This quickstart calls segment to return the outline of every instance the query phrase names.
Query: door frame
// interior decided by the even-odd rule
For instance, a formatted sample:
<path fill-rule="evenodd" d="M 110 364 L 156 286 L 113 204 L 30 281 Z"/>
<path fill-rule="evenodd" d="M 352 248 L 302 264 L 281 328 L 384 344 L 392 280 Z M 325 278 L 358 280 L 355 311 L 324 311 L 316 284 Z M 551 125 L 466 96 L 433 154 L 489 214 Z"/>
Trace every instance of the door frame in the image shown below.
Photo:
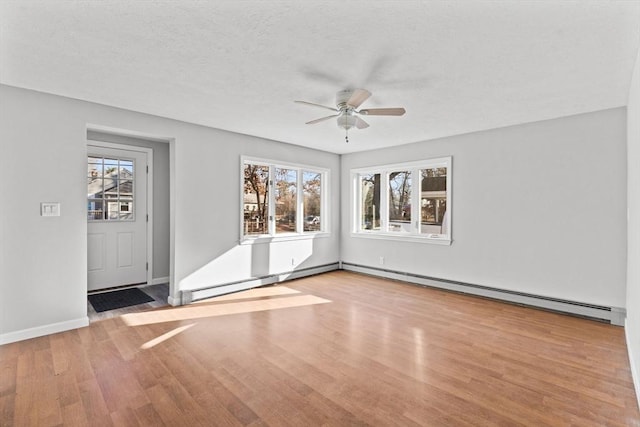
<path fill-rule="evenodd" d="M 87 156 L 85 156 L 85 163 L 91 147 L 95 147 L 109 149 L 114 149 L 147 153 L 147 187 L 146 208 L 147 212 L 146 233 L 146 261 L 148 267 L 146 273 L 147 285 L 151 285 L 153 281 L 153 149 L 150 148 L 124 144 L 119 144 L 86 139 Z M 85 198 L 85 208 L 86 206 L 86 196 Z"/>

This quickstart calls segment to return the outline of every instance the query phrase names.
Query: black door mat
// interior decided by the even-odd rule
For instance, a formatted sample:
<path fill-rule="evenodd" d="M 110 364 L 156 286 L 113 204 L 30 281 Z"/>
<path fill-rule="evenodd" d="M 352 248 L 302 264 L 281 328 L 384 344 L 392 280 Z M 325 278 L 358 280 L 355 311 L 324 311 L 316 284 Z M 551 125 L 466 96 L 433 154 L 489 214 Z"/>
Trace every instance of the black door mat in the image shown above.
<path fill-rule="evenodd" d="M 137 287 L 127 289 L 88 295 L 88 300 L 94 308 L 96 312 L 101 312 L 150 302 L 155 300 Z"/>

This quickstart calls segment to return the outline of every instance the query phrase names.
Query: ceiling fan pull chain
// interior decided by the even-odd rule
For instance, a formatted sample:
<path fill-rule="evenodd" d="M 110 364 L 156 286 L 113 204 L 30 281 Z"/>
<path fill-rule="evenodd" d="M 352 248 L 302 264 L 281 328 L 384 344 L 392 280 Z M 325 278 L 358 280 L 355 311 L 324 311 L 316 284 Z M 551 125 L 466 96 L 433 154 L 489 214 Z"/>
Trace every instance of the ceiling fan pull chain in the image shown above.
<path fill-rule="evenodd" d="M 346 129 L 346 133 L 345 138 L 346 143 L 349 143 L 348 134 L 348 129 Z"/>

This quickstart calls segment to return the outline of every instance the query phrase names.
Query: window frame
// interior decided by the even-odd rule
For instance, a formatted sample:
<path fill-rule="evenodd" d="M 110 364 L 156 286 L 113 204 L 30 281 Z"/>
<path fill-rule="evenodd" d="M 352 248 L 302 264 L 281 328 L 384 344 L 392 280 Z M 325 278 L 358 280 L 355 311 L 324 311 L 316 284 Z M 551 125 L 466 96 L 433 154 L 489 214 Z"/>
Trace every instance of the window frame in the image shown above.
<path fill-rule="evenodd" d="M 350 169 L 351 181 L 351 237 L 357 237 L 394 240 L 446 245 L 452 245 L 452 155 L 409 162 L 389 164 L 359 168 Z M 447 234 L 421 233 L 421 191 L 422 179 L 419 171 L 426 169 L 441 168 L 447 168 L 446 183 L 446 212 L 443 221 L 447 222 Z M 411 220 L 409 232 L 389 231 L 389 174 L 400 171 L 410 171 L 412 183 L 411 192 Z M 361 175 L 380 174 L 380 194 L 379 198 L 380 230 L 368 230 L 364 228 L 362 223 L 363 203 L 362 184 Z"/>
<path fill-rule="evenodd" d="M 330 173 L 329 169 L 308 165 L 247 156 L 241 156 L 240 165 L 240 243 L 245 244 L 265 243 L 291 240 L 310 239 L 329 236 L 330 223 L 329 214 L 330 210 L 328 192 Z M 268 206 L 267 215 L 268 220 L 267 233 L 250 235 L 245 235 L 244 231 L 245 227 L 244 178 L 244 172 L 246 164 L 268 166 L 269 170 L 268 194 L 267 199 Z M 278 168 L 296 171 L 296 231 L 290 232 L 277 232 L 276 227 L 276 209 L 275 172 Z M 320 194 L 320 229 L 304 231 L 304 191 L 303 184 L 304 172 L 312 172 L 321 175 Z"/>
<path fill-rule="evenodd" d="M 102 182 L 102 189 L 100 198 L 86 196 L 87 209 L 91 202 L 100 202 L 102 206 L 102 218 L 89 218 L 87 213 L 87 221 L 94 223 L 135 222 L 137 215 L 137 186 L 138 174 L 136 161 L 134 157 L 120 156 L 110 156 L 102 154 L 87 154 L 87 164 L 89 165 L 98 163 L 90 163 L 90 159 L 101 159 L 102 175 L 98 175 Z M 115 197 L 108 198 L 104 189 L 106 160 L 115 160 L 117 163 L 117 175 L 116 182 L 117 192 Z M 124 179 L 120 176 L 121 172 L 121 162 L 131 162 L 131 177 Z M 130 198 L 122 197 L 121 190 L 122 183 L 130 180 L 132 189 Z M 133 207 L 129 218 L 121 218 L 121 207 L 123 203 L 127 203 L 131 207 Z M 109 218 L 109 204 L 117 204 L 117 218 Z M 93 178 L 88 176 L 86 178 Z"/>

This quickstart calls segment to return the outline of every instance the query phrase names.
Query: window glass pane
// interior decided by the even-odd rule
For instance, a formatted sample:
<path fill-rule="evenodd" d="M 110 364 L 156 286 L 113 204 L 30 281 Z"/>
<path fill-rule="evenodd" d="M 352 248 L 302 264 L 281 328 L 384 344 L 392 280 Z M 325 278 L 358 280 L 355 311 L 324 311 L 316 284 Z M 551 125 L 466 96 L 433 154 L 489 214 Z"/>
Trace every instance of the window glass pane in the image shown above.
<path fill-rule="evenodd" d="M 321 231 L 321 206 L 322 202 L 321 197 L 322 191 L 322 174 L 317 172 L 303 171 L 302 181 L 303 189 L 304 222 L 303 227 L 303 231 Z"/>
<path fill-rule="evenodd" d="M 245 164 L 244 169 L 244 192 L 243 196 L 244 216 L 244 235 L 268 234 L 268 223 L 267 219 L 268 211 L 268 192 L 269 166 L 265 165 Z"/>
<path fill-rule="evenodd" d="M 119 203 L 116 201 L 105 201 L 106 209 L 106 219 L 109 220 L 118 220 L 119 218 Z"/>
<path fill-rule="evenodd" d="M 87 211 L 87 215 L 88 220 L 104 220 L 103 204 L 103 200 L 96 200 L 90 199 L 92 200 L 88 200 L 87 207 L 88 205 Z"/>
<path fill-rule="evenodd" d="M 105 157 L 104 162 L 104 173 L 105 177 L 110 176 L 117 177 L 118 171 L 118 159 L 106 159 Z"/>
<path fill-rule="evenodd" d="M 89 156 L 88 159 L 87 184 L 87 194 L 89 198 L 102 198 L 103 184 L 102 178 L 103 172 L 103 158 L 93 157 Z"/>
<path fill-rule="evenodd" d="M 407 171 L 399 171 L 389 173 L 389 223 L 388 230 L 395 232 L 411 232 L 411 172 Z"/>
<path fill-rule="evenodd" d="M 103 169 L 102 158 L 90 157 L 88 159 L 88 171 L 87 176 L 91 178 L 97 178 L 103 176 Z"/>
<path fill-rule="evenodd" d="M 132 179 L 133 177 L 133 172 L 134 168 L 133 161 L 129 160 L 120 160 L 119 171 L 119 177 L 122 179 Z"/>
<path fill-rule="evenodd" d="M 360 230 L 380 230 L 380 198 L 381 174 L 360 174 L 361 198 L 362 196 L 361 204 L 362 208 L 360 226 Z"/>
<path fill-rule="evenodd" d="M 446 223 L 447 195 L 446 181 L 447 175 L 447 167 L 438 168 L 424 169 L 420 171 L 421 175 L 421 192 L 420 196 L 421 208 L 420 232 L 428 234 L 448 234 L 448 228 Z"/>
<path fill-rule="evenodd" d="M 104 179 L 104 197 L 108 199 L 114 199 L 118 197 L 118 181 L 113 179 Z"/>
<path fill-rule="evenodd" d="M 296 217 L 297 195 L 297 170 L 286 169 L 282 168 L 275 168 L 275 209 L 276 233 L 291 232 L 296 232 Z"/>
<path fill-rule="evenodd" d="M 103 182 L 102 178 L 88 178 L 87 191 L 87 196 L 90 198 L 102 198 L 103 186 Z"/>
<path fill-rule="evenodd" d="M 132 198 L 133 194 L 133 180 L 129 179 L 130 180 L 120 180 L 119 183 L 118 187 L 119 197 L 124 198 L 128 198 L 128 199 Z"/>
<path fill-rule="evenodd" d="M 133 202 L 131 201 L 121 201 L 120 204 L 119 219 L 122 220 L 132 220 L 133 218 Z"/>

